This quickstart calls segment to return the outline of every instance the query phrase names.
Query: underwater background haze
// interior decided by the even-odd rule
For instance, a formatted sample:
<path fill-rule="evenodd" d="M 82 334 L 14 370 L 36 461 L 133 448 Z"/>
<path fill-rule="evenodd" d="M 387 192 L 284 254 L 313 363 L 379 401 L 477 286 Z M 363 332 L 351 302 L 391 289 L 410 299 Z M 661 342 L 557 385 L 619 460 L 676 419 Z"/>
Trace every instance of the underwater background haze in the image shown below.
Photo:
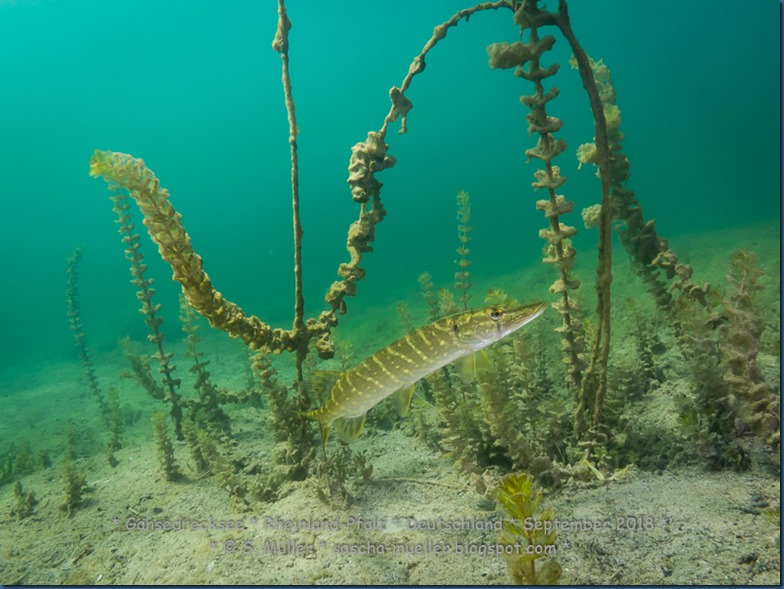
<path fill-rule="evenodd" d="M 293 289 L 287 124 L 280 81 L 280 58 L 270 47 L 277 17 L 274 1 L 6 1 L 0 1 L 0 189 L 4 223 L 0 233 L 2 364 L 9 366 L 75 356 L 65 314 L 65 260 L 78 244 L 86 247 L 79 283 L 85 328 L 95 351 L 115 349 L 120 336 L 145 337 L 104 183 L 89 177 L 87 162 L 94 149 L 122 151 L 144 159 L 168 190 L 216 287 L 243 308 L 275 326 L 290 327 Z M 755 2 L 753 18 L 738 19 L 736 1 L 647 2 L 600 1 L 571 3 L 573 26 L 588 54 L 609 64 L 618 93 L 634 188 L 645 211 L 668 237 L 775 220 L 780 213 L 779 27 L 779 2 Z M 349 303 L 350 315 L 415 295 L 419 273 L 430 270 L 436 284 L 450 284 L 455 267 L 455 193 L 468 190 L 473 204 L 472 272 L 488 279 L 539 263 L 543 243 L 536 233 L 542 224 L 523 151 L 532 145 L 519 95 L 529 93 L 529 85 L 508 72 L 488 69 L 485 47 L 493 42 L 517 40 L 507 14 L 487 12 L 459 25 L 428 57 L 426 73 L 416 78 L 408 95 L 413 102 L 407 135 L 390 134 L 387 140 L 398 165 L 380 175 L 388 216 L 378 228 L 373 252 L 364 259 L 367 276 Z M 317 315 L 340 262 L 346 261 L 345 235 L 357 212 L 346 183 L 350 147 L 380 125 L 389 107 L 388 88 L 398 85 L 434 27 L 464 5 L 453 1 L 374 3 L 347 0 L 329 3 L 291 2 L 291 69 L 298 115 L 305 288 L 308 315 Z M 579 144 L 593 140 L 592 122 L 577 74 L 564 66 L 554 80 L 562 92 L 552 111 L 566 122 L 561 135 L 569 145 L 562 167 Z M 174 317 L 178 287 L 148 241 L 144 247 L 161 301 Z M 577 210 L 600 200 L 593 168 L 578 171 L 564 170 Z M 581 228 L 575 240 L 582 257 L 591 257 L 596 235 Z M 560 38 L 553 53 L 565 64 L 568 48 Z M 525 301 L 548 296 L 543 292 L 512 294 Z"/>

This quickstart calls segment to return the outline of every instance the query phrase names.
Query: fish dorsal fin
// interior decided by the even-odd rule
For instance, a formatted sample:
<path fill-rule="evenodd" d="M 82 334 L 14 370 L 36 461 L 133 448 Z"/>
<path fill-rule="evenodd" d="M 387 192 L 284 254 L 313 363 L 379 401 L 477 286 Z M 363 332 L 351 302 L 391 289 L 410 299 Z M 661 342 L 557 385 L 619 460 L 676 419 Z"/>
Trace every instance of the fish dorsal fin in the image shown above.
<path fill-rule="evenodd" d="M 415 391 L 415 383 L 413 383 L 400 389 L 394 393 L 391 398 L 400 417 L 404 417 L 408 412 L 413 395 Z"/>
<path fill-rule="evenodd" d="M 345 417 L 334 420 L 333 426 L 338 436 L 345 441 L 355 441 L 361 436 L 367 413 L 354 417 Z"/>
<path fill-rule="evenodd" d="M 486 351 L 482 349 L 469 354 L 457 360 L 456 363 L 460 377 L 463 382 L 472 382 L 476 381 L 478 373 L 485 371 L 491 368 L 491 364 Z"/>
<path fill-rule="evenodd" d="M 341 375 L 341 371 L 327 370 L 321 370 L 314 372 L 307 377 L 305 384 L 307 389 L 311 396 L 316 398 L 322 402 L 329 398 L 332 390 L 335 384 Z"/>

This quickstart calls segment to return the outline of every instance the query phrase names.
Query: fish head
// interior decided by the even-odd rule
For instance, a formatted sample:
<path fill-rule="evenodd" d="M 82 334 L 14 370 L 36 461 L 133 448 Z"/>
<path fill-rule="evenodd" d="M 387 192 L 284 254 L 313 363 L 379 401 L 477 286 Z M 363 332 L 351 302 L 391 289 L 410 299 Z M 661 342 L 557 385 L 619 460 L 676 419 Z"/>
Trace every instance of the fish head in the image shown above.
<path fill-rule="evenodd" d="M 452 329 L 456 337 L 462 344 L 477 350 L 492 344 L 519 329 L 542 314 L 548 306 L 544 303 L 537 302 L 523 305 L 503 306 L 491 306 L 458 314 L 450 318 L 452 322 Z"/>

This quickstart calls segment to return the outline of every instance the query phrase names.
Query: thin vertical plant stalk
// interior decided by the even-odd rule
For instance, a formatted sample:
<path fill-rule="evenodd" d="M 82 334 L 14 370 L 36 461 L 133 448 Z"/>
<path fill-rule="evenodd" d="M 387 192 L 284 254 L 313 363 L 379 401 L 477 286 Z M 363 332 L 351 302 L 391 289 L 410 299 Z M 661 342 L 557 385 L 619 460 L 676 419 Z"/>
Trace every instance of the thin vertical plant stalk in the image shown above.
<path fill-rule="evenodd" d="M 291 177 L 294 257 L 295 295 L 295 304 L 293 326 L 297 343 L 296 357 L 297 379 L 300 384 L 303 380 L 302 366 L 306 356 L 309 338 L 304 321 L 304 304 L 301 245 L 303 233 L 300 217 L 299 206 L 299 191 L 297 139 L 298 130 L 289 67 L 288 42 L 288 33 L 291 27 L 291 22 L 287 15 L 284 0 L 278 0 L 278 23 L 276 33 L 271 47 L 281 55 L 282 67 L 282 80 L 289 127 L 289 137 L 291 164 Z"/>
<path fill-rule="evenodd" d="M 560 0 L 556 24 L 568 42 L 576 60 L 583 85 L 587 93 L 594 120 L 598 165 L 602 191 L 600 220 L 598 228 L 599 234 L 596 290 L 598 299 L 597 306 L 598 320 L 591 351 L 590 359 L 581 387 L 580 398 L 587 394 L 593 394 L 591 424 L 594 428 L 599 425 L 607 386 L 607 376 L 610 346 L 611 327 L 610 316 L 610 290 L 612 279 L 612 232 L 611 223 L 612 215 L 611 192 L 610 153 L 604 110 L 588 56 L 582 48 L 572 30 L 566 0 Z"/>

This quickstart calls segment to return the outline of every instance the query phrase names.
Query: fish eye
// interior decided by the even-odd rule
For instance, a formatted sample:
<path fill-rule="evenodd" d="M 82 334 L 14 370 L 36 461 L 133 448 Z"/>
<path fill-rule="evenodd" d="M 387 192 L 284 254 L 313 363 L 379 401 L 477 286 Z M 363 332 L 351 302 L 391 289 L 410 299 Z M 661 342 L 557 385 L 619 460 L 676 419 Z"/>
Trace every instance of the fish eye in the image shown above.
<path fill-rule="evenodd" d="M 494 321 L 498 321 L 502 317 L 504 313 L 503 309 L 497 308 L 491 310 L 489 315 L 492 320 Z"/>

